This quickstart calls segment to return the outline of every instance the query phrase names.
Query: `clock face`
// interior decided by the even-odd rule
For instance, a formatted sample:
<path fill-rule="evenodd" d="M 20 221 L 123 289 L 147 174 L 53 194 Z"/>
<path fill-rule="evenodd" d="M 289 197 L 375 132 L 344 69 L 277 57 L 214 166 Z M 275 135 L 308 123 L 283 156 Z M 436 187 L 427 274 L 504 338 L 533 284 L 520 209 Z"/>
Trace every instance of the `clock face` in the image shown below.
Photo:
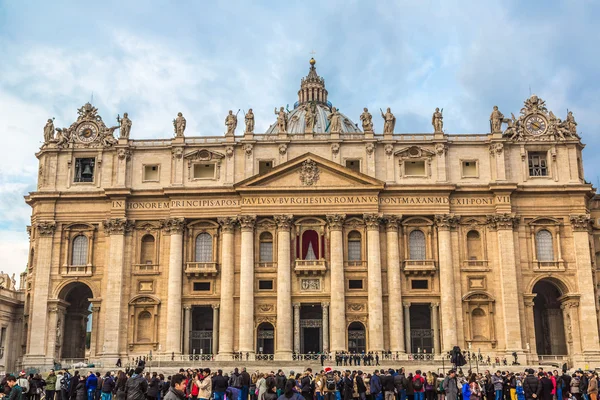
<path fill-rule="evenodd" d="M 540 135 L 546 132 L 548 125 L 546 119 L 539 115 L 532 115 L 526 119 L 525 123 L 525 127 L 530 134 L 536 135 Z"/>
<path fill-rule="evenodd" d="M 88 143 L 93 142 L 97 138 L 98 134 L 98 128 L 94 124 L 88 123 L 84 123 L 79 127 L 77 131 L 79 140 L 84 143 Z"/>

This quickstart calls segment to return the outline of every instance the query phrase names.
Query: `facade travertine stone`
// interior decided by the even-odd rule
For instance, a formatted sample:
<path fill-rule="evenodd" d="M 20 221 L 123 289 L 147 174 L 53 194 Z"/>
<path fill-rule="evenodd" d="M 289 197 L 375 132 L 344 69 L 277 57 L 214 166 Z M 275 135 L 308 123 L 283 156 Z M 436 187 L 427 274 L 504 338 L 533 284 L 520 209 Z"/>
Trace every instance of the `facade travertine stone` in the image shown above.
<path fill-rule="evenodd" d="M 25 366 L 51 365 L 53 360 L 90 359 L 111 363 L 120 358 L 149 354 L 209 354 L 224 361 L 234 357 L 292 359 L 294 353 L 327 352 L 390 352 L 401 357 L 424 352 L 440 355 L 457 345 L 492 357 L 518 355 L 520 361 L 535 362 L 546 357 L 578 363 L 600 360 L 598 313 L 599 205 L 591 185 L 583 180 L 582 145 L 572 113 L 563 121 L 555 116 L 536 95 L 527 99 L 518 117 L 506 118 L 495 106 L 490 117 L 490 133 L 467 135 L 445 134 L 439 108 L 432 114 L 432 134 L 395 134 L 396 117 L 387 106 L 375 117 L 367 109 L 359 116 L 361 127 L 331 105 L 325 85 L 312 60 L 308 76 L 303 79 L 293 111 L 278 106 L 267 133 L 254 133 L 256 113 L 246 112 L 238 135 L 238 115 L 226 111 L 224 131 L 216 136 L 200 136 L 188 130 L 182 112 L 174 117 L 172 139 L 130 140 L 136 117 L 125 114 L 116 127 L 107 127 L 93 105 L 85 104 L 70 127 L 56 129 L 51 119 L 44 129 L 45 143 L 40 150 L 38 187 L 25 198 L 32 209 L 31 244 L 25 303 Z"/>

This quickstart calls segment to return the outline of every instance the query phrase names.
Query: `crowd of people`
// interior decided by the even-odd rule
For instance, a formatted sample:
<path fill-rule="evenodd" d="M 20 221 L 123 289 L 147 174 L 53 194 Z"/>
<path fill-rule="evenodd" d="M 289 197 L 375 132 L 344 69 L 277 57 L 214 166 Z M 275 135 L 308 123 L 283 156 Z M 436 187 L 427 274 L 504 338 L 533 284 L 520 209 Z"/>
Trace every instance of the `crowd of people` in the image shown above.
<path fill-rule="evenodd" d="M 477 373 L 469 371 L 465 374 L 460 370 L 453 370 L 439 375 L 435 372 L 406 372 L 404 368 L 396 369 L 376 369 L 371 373 L 355 370 L 334 370 L 327 368 L 315 373 L 309 368 L 301 373 L 278 371 L 250 373 L 244 368 L 225 373 L 220 369 L 214 372 L 209 369 L 180 369 L 179 373 L 167 377 L 156 372 L 145 372 L 141 364 L 135 369 L 108 372 L 104 374 L 89 372 L 85 375 L 76 371 L 72 374 L 66 369 L 56 372 L 52 370 L 45 378 L 38 374 L 27 375 L 23 370 L 18 376 L 8 375 L 1 382 L 0 395 L 12 400 L 114 400 L 162 400 L 598 400 L 598 377 L 596 372 L 578 370 L 573 373 L 529 369 L 519 373 L 503 371 Z"/>

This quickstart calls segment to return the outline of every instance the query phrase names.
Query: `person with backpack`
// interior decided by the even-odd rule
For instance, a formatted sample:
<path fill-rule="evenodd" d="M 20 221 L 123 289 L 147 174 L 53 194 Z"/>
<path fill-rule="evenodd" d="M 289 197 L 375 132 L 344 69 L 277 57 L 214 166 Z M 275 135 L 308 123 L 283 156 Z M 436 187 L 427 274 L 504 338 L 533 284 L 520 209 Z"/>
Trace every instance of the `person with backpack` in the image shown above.
<path fill-rule="evenodd" d="M 404 368 L 400 368 L 394 376 L 394 385 L 398 396 L 398 400 L 406 400 L 406 390 L 408 382 L 407 381 L 405 373 Z"/>
<path fill-rule="evenodd" d="M 414 392 L 414 400 L 424 400 L 425 387 L 425 381 L 423 377 L 421 375 L 421 370 L 417 370 L 415 371 L 415 375 L 413 378 L 412 384 Z"/>
<path fill-rule="evenodd" d="M 326 368 L 325 371 L 324 387 L 323 388 L 324 400 L 335 400 L 336 384 L 335 376 L 331 368 Z"/>
<path fill-rule="evenodd" d="M 101 393 L 101 400 L 112 400 L 113 390 L 114 392 L 115 386 L 115 382 L 113 378 L 110 373 L 111 372 L 107 372 L 103 380 L 101 388 L 100 387 Z"/>

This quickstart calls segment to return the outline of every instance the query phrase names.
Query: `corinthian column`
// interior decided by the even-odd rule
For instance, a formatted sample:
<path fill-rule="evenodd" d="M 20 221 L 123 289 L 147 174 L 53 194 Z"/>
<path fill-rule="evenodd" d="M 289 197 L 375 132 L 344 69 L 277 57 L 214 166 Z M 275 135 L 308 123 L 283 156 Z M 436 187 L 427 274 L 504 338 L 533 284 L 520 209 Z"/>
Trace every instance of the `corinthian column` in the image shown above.
<path fill-rule="evenodd" d="M 453 214 L 447 215 L 436 215 L 435 220 L 438 230 L 439 271 L 440 283 L 440 307 L 442 330 L 442 344 L 444 352 L 451 350 L 453 346 L 458 346 L 456 319 L 455 290 L 454 274 L 452 262 L 452 250 L 450 229 L 456 225 L 457 219 Z"/>
<path fill-rule="evenodd" d="M 48 308 L 47 303 L 49 295 L 50 281 L 50 276 L 53 248 L 53 237 L 56 227 L 55 221 L 42 221 L 36 224 L 37 242 L 37 257 L 34 263 L 35 274 L 34 277 L 34 286 L 30 320 L 35 322 L 35 329 L 30 328 L 30 338 L 26 360 L 27 365 L 34 365 L 39 366 L 52 364 L 52 354 L 46 356 L 46 340 L 48 328 Z"/>
<path fill-rule="evenodd" d="M 379 230 L 380 226 L 381 216 L 377 214 L 364 214 L 363 217 L 367 227 L 367 245 L 368 267 L 368 304 L 369 322 L 368 326 L 369 334 L 369 351 L 376 352 L 383 352 L 384 348 L 383 343 L 383 314 L 382 291 L 381 265 L 380 242 L 380 234 Z"/>
<path fill-rule="evenodd" d="M 177 354 L 181 354 L 182 349 L 181 345 L 182 335 L 181 329 L 182 325 L 182 286 L 183 264 L 183 234 L 185 227 L 185 222 L 183 218 L 173 218 L 165 221 L 165 232 L 170 234 L 170 250 L 168 280 L 168 284 L 167 289 L 168 293 L 166 327 L 167 327 L 165 352 L 169 354 L 173 353 Z"/>
<path fill-rule="evenodd" d="M 514 235 L 513 230 L 514 226 L 518 224 L 519 220 L 517 216 L 510 214 L 495 214 L 488 217 L 488 223 L 492 229 L 497 229 L 499 271 L 500 289 L 502 301 L 502 310 L 504 318 L 505 353 L 510 354 L 517 352 L 520 356 L 523 351 L 521 333 L 521 320 L 519 310 L 519 294 L 515 290 L 517 287 L 517 272 L 514 248 Z"/>
<path fill-rule="evenodd" d="M 279 360 L 291 360 L 293 343 L 292 334 L 292 315 L 291 286 L 291 277 L 290 244 L 291 240 L 290 231 L 292 220 L 292 215 L 275 215 L 274 218 L 278 228 L 277 235 L 277 323 L 280 329 L 277 329 L 277 345 L 276 358 Z"/>
<path fill-rule="evenodd" d="M 398 224 L 400 219 L 398 216 L 390 215 L 386 217 L 387 267 L 388 304 L 389 308 L 388 312 L 389 326 L 390 351 L 404 353 L 405 349 L 403 325 L 403 311 L 401 287 L 401 279 L 399 249 L 398 238 Z"/>
<path fill-rule="evenodd" d="M 330 340 L 330 352 L 344 351 L 346 347 L 345 340 L 346 323 L 345 312 L 345 294 L 343 255 L 343 245 L 342 226 L 345 218 L 345 214 L 327 215 L 330 233 L 330 277 L 331 281 L 330 294 L 331 297 L 330 328 L 331 335 Z"/>
<path fill-rule="evenodd" d="M 590 254 L 590 244 L 591 220 L 590 215 L 570 215 L 570 221 L 572 226 L 577 279 L 580 295 L 578 312 L 580 325 L 586 328 L 581 330 L 581 346 L 584 356 L 597 356 L 600 351 L 600 347 L 597 316 L 595 302 L 595 298 L 594 281 L 592 271 L 592 264 Z"/>
<path fill-rule="evenodd" d="M 230 360 L 233 353 L 234 323 L 234 302 L 233 298 L 234 294 L 234 231 L 237 219 L 229 216 L 224 218 L 219 218 L 218 221 L 221 227 L 222 239 L 221 266 L 221 287 L 220 312 L 218 330 L 218 360 Z M 212 329 L 216 329 L 215 325 Z M 212 351 L 216 352 L 216 348 Z"/>
<path fill-rule="evenodd" d="M 254 229 L 256 218 L 254 215 L 243 215 L 238 218 L 241 226 L 241 254 L 240 277 L 239 340 L 239 350 L 244 353 L 255 354 L 254 341 Z"/>
<path fill-rule="evenodd" d="M 107 320 L 104 325 L 104 332 L 103 359 L 116 362 L 120 355 L 121 348 L 119 339 L 121 331 L 123 331 L 122 318 L 124 305 L 122 300 L 123 294 L 124 254 L 124 249 L 125 233 L 130 232 L 133 227 L 133 223 L 123 218 L 114 218 L 103 221 L 104 231 L 110 238 L 108 268 L 106 274 L 107 281 L 106 294 L 106 298 L 111 300 L 105 303 L 105 313 Z"/>

